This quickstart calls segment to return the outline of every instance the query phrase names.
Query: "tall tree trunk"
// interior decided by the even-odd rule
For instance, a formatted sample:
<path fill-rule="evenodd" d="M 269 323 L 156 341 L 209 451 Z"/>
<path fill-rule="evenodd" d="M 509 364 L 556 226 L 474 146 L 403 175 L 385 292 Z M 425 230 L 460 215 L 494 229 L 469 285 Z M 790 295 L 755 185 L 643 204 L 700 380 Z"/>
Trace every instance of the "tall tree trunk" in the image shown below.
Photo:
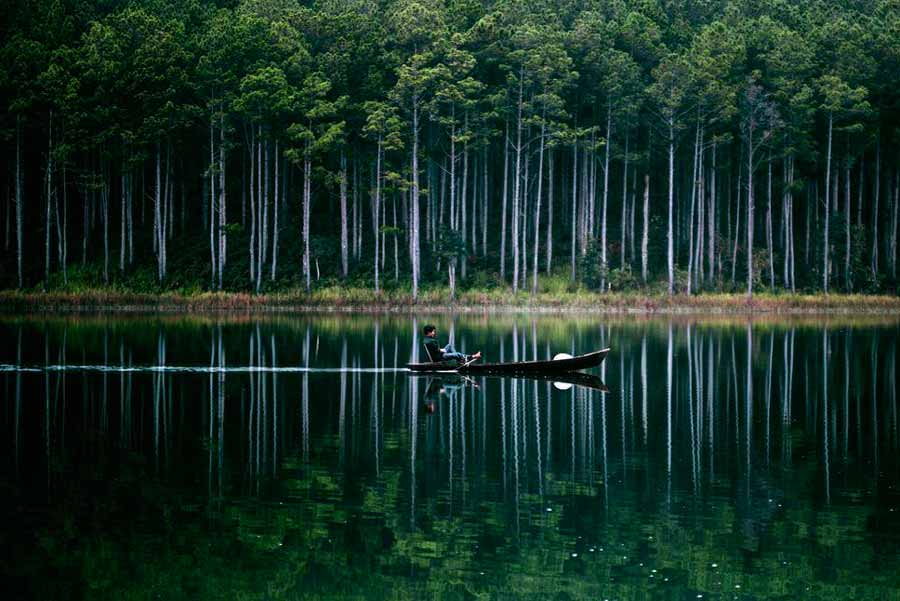
<path fill-rule="evenodd" d="M 53 111 L 51 110 L 49 114 L 48 150 L 47 167 L 45 177 L 46 212 L 45 225 L 45 273 L 43 285 L 43 289 L 46 291 L 49 284 L 51 261 L 50 244 L 52 227 L 51 224 L 52 214 L 51 210 L 52 204 L 53 143 Z"/>
<path fill-rule="evenodd" d="M 753 160 L 755 151 L 753 141 L 754 130 L 750 127 L 748 138 L 748 155 L 747 159 L 748 169 L 748 191 L 747 214 L 747 266 L 748 270 L 747 281 L 747 292 L 748 298 L 752 297 L 753 275 L 753 241 L 754 219 L 754 204 L 753 187 L 754 169 Z"/>
<path fill-rule="evenodd" d="M 349 247 L 348 242 L 347 205 L 347 167 L 345 151 L 342 148 L 340 156 L 340 202 L 341 224 L 341 257 L 342 277 L 346 279 L 349 273 L 348 256 Z M 377 215 L 378 200 L 376 191 L 376 217 L 373 222 L 375 226 L 374 237 L 375 235 L 376 261 L 376 283 L 375 288 L 378 292 L 377 274 L 378 240 L 379 235 L 377 226 L 378 222 Z M 379 163 L 376 177 L 380 183 L 380 156 L 378 156 Z M 380 137 L 379 139 L 379 154 L 380 152 Z"/>
<path fill-rule="evenodd" d="M 280 196 L 281 184 L 282 175 L 279 168 L 281 162 L 279 148 L 279 140 L 276 138 L 275 143 L 273 160 L 274 166 L 274 182 L 273 227 L 273 233 L 272 256 L 270 280 L 274 282 L 277 275 L 277 264 L 279 241 L 279 215 L 281 211 L 281 200 Z"/>
<path fill-rule="evenodd" d="M 793 274 L 794 256 L 794 236 L 793 213 L 793 186 L 794 182 L 793 171 L 793 156 L 789 156 L 785 158 L 784 169 L 785 173 L 784 178 L 785 183 L 783 217 L 785 224 L 785 252 L 784 275 L 785 286 L 789 286 L 794 293 L 795 285 Z"/>
<path fill-rule="evenodd" d="M 674 234 L 673 230 L 674 216 L 674 153 L 675 149 L 674 128 L 674 119 L 670 117 L 668 123 L 668 173 L 669 177 L 668 182 L 668 219 L 667 242 L 668 276 L 668 293 L 670 297 L 674 294 L 675 284 L 674 279 L 675 275 L 674 268 Z"/>
<path fill-rule="evenodd" d="M 894 173 L 894 215 L 891 221 L 891 277 L 897 279 L 897 233 L 898 207 L 900 207 L 900 170 Z"/>
<path fill-rule="evenodd" d="M 629 255 L 632 263 L 636 262 L 636 211 L 637 205 L 636 201 L 637 179 L 638 168 L 634 167 L 631 173 L 631 184 L 629 190 L 629 212 L 628 221 Z"/>
<path fill-rule="evenodd" d="M 845 157 L 844 167 L 845 175 L 844 179 L 845 183 L 845 258 L 844 265 L 845 285 L 848 292 L 852 292 L 852 275 L 850 270 L 851 248 L 851 201 L 850 197 L 851 185 L 851 170 L 850 157 Z"/>
<path fill-rule="evenodd" d="M 627 184 L 628 180 L 629 148 L 629 135 L 626 131 L 623 161 L 623 174 L 621 222 L 620 249 L 620 267 L 624 269 L 626 262 L 627 232 L 628 202 L 628 188 Z"/>
<path fill-rule="evenodd" d="M 7 185 L 6 190 L 5 217 L 5 226 L 4 249 L 8 251 L 11 243 L 11 231 L 12 229 L 11 224 L 13 219 L 11 208 L 15 201 L 11 193 L 11 189 L 9 185 Z"/>
<path fill-rule="evenodd" d="M 412 238 L 411 244 L 412 250 L 411 254 L 412 274 L 412 292 L 413 302 L 417 302 L 419 285 L 420 267 L 419 234 L 419 185 L 418 162 L 419 130 L 419 102 L 418 93 L 413 96 L 413 142 L 411 164 L 412 177 L 411 202 L 411 225 L 410 229 Z"/>
<path fill-rule="evenodd" d="M 393 236 L 394 246 L 393 260 L 394 266 L 394 280 L 395 282 L 399 281 L 399 243 L 398 236 L 395 232 Z M 392 225 L 396 233 L 398 227 L 397 210 L 397 199 L 395 194 L 394 196 L 392 205 L 393 213 L 393 221 Z"/>
<path fill-rule="evenodd" d="M 451 232 L 455 235 L 457 229 L 459 213 L 457 194 L 456 158 L 456 137 L 455 106 L 451 110 L 450 156 L 449 191 L 449 224 Z M 448 276 L 451 289 L 451 298 L 454 298 L 455 288 L 455 281 L 457 258 L 454 256 L 449 258 L 448 263 Z"/>
<path fill-rule="evenodd" d="M 483 169 L 482 202 L 482 217 L 481 221 L 482 241 L 482 256 L 486 257 L 488 253 L 488 202 L 489 204 L 488 150 L 486 144 L 483 149 L 482 165 Z"/>
<path fill-rule="evenodd" d="M 520 274 L 519 289 L 524 290 L 526 287 L 526 282 L 528 271 L 528 228 L 530 211 L 529 207 L 530 193 L 530 166 L 531 162 L 529 149 L 531 136 L 531 129 L 529 125 L 525 132 L 524 167 L 522 177 L 522 186 L 518 213 L 520 216 L 520 233 L 521 239 L 519 245 L 519 249 L 521 254 L 520 263 Z"/>
<path fill-rule="evenodd" d="M 876 166 L 874 188 L 874 202 L 872 220 L 873 226 L 871 260 L 872 277 L 873 281 L 877 281 L 878 267 L 878 247 L 879 243 L 878 236 L 879 210 L 881 175 L 880 130 L 877 135 L 876 146 Z"/>
<path fill-rule="evenodd" d="M 250 163 L 249 170 L 250 174 L 249 183 L 249 210 L 251 223 L 250 234 L 249 252 L 250 260 L 250 277 L 251 283 L 255 283 L 256 274 L 257 221 L 256 168 L 256 128 L 251 124 L 250 131 Z"/>
<path fill-rule="evenodd" d="M 211 262 L 211 286 L 214 290 L 216 286 L 218 269 L 216 235 L 217 226 L 216 211 L 216 195 L 217 191 L 216 180 L 215 142 L 214 129 L 215 119 L 214 114 L 210 114 L 209 129 L 209 159 L 208 168 L 210 201 L 209 202 L 209 217 L 208 222 L 209 246 Z"/>
<path fill-rule="evenodd" d="M 218 228 L 219 234 L 218 267 L 218 280 L 217 285 L 220 291 L 223 287 L 223 274 L 227 256 L 227 231 L 226 227 L 227 219 L 227 209 L 225 179 L 226 175 L 225 170 L 225 139 L 224 114 L 220 112 L 219 141 L 219 212 L 218 216 L 219 224 Z M 181 202 L 184 203 L 184 197 Z"/>
<path fill-rule="evenodd" d="M 541 204 L 543 173 L 543 165 L 545 130 L 545 124 L 542 120 L 539 147 L 539 153 L 537 183 L 537 195 L 535 213 L 534 244 L 533 257 L 532 282 L 532 288 L 531 293 L 534 297 L 537 292 L 537 283 L 539 247 L 540 223 Z"/>
<path fill-rule="evenodd" d="M 710 282 L 715 279 L 716 239 L 717 179 L 717 143 L 714 141 L 712 145 L 712 156 L 711 161 L 710 180 L 709 211 L 707 219 L 707 226 L 708 240 L 707 247 L 708 269 L 708 278 Z"/>
<path fill-rule="evenodd" d="M 161 175 L 162 165 L 162 160 L 160 144 L 158 141 L 156 147 L 155 189 L 154 204 L 154 232 L 156 243 L 158 283 L 162 284 L 163 276 L 162 248 L 161 239 L 162 232 L 161 227 L 162 217 L 161 213 L 162 197 L 162 179 Z"/>
<path fill-rule="evenodd" d="M 576 258 L 577 226 L 577 214 L 578 206 L 577 202 L 578 194 L 578 145 L 577 139 L 573 141 L 572 185 L 572 208 L 570 217 L 571 225 L 571 274 L 570 278 L 573 283 L 576 279 Z"/>
<path fill-rule="evenodd" d="M 87 250 L 91 224 L 90 223 L 90 211 L 92 196 L 93 193 L 84 188 L 83 195 L 83 211 L 82 215 L 83 219 L 82 236 L 82 267 L 86 266 Z"/>
<path fill-rule="evenodd" d="M 374 277 L 375 291 L 376 295 L 380 294 L 379 266 L 380 238 L 379 226 L 381 213 L 382 154 L 383 152 L 382 147 L 383 143 L 382 136 L 379 134 L 378 142 L 376 152 L 376 164 L 375 175 L 376 181 L 374 201 L 373 219 L 372 223 L 373 227 L 374 243 Z M 346 193 L 342 198 L 342 237 L 342 250 L 346 251 Z M 342 154 L 342 168 L 346 171 L 345 159 Z M 346 252 L 344 252 L 344 260 L 346 265 Z"/>
<path fill-rule="evenodd" d="M 774 265 L 773 232 L 772 205 L 772 161 L 770 152 L 767 162 L 767 202 L 766 225 L 766 231 L 769 260 L 770 289 L 774 291 L 775 286 Z"/>
<path fill-rule="evenodd" d="M 461 275 L 464 280 L 467 274 L 467 262 L 466 257 L 468 253 L 467 227 L 468 183 L 468 142 L 464 142 L 462 160 L 463 166 L 461 182 L 461 195 L 458 202 L 461 213 L 461 236 L 463 252 Z M 468 134 L 468 114 L 465 117 L 465 130 Z"/>
<path fill-rule="evenodd" d="M 503 142 L 504 148 L 503 159 L 504 163 L 503 174 L 502 197 L 501 218 L 500 262 L 500 274 L 501 280 L 505 280 L 506 252 L 507 227 L 508 217 L 507 213 L 509 170 L 509 124 L 507 118 Z"/>
<path fill-rule="evenodd" d="M 309 142 L 307 142 L 304 154 L 304 182 L 302 212 L 303 263 L 303 271 L 304 275 L 306 292 L 310 292 L 311 288 L 310 253 L 309 238 L 310 225 L 309 221 L 310 217 L 311 187 L 311 151 Z"/>
<path fill-rule="evenodd" d="M 611 143 L 611 109 L 612 103 L 608 100 L 607 114 L 605 154 L 604 163 L 602 209 L 601 218 L 601 288 L 604 292 L 607 287 L 608 265 L 609 267 L 607 252 L 607 227 L 609 180 L 610 155 Z"/>
<path fill-rule="evenodd" d="M 691 295 L 692 289 L 694 270 L 694 258 L 695 240 L 694 231 L 695 212 L 697 196 L 697 188 L 699 161 L 700 135 L 699 112 L 698 106 L 698 122 L 695 129 L 695 142 L 693 156 L 693 161 L 691 187 L 691 196 L 688 223 L 689 249 L 688 252 L 688 274 L 686 291 L 687 295 Z"/>
<path fill-rule="evenodd" d="M 62 164 L 62 189 L 63 205 L 62 220 L 59 235 L 60 242 L 59 247 L 59 258 L 63 276 L 64 285 L 68 284 L 67 275 L 67 253 L 68 249 L 67 240 L 67 209 L 68 205 L 67 198 L 67 171 L 66 167 L 67 157 L 64 157 Z"/>
<path fill-rule="evenodd" d="M 648 253 L 649 231 L 649 204 L 650 182 L 650 177 L 649 173 L 645 173 L 644 178 L 643 207 L 643 223 L 641 245 L 641 264 L 642 282 L 646 285 L 648 281 Z"/>
<path fill-rule="evenodd" d="M 120 273 L 124 274 L 127 251 L 127 191 L 128 187 L 127 180 L 127 172 L 124 158 L 122 162 L 120 182 L 121 182 L 120 210 L 121 219 L 120 224 L 120 245 L 119 268 Z"/>
<path fill-rule="evenodd" d="M 361 193 L 359 160 L 355 156 L 352 165 L 352 194 L 354 206 L 359 208 L 356 214 L 355 233 L 355 241 L 356 253 L 355 260 L 359 261 L 361 258 L 363 236 L 362 231 L 363 212 L 361 204 Z M 382 242 L 384 241 L 384 237 L 382 237 Z"/>
<path fill-rule="evenodd" d="M 548 218 L 546 240 L 546 273 L 549 275 L 551 271 L 552 263 L 553 235 L 553 214 L 554 208 L 553 204 L 554 198 L 554 172 L 553 149 L 551 146 L 548 150 L 548 199 L 547 203 L 548 207 Z"/>
<path fill-rule="evenodd" d="M 519 207 L 521 190 L 521 181 L 522 173 L 521 169 L 522 157 L 522 130 L 523 122 L 522 117 L 523 107 L 524 65 L 520 68 L 519 81 L 519 89 L 517 105 L 517 121 L 516 125 L 517 139 L 515 149 L 516 153 L 514 175 L 514 185 L 512 209 L 513 275 L 512 290 L 514 294 L 518 292 L 520 272 L 520 235 L 519 231 L 520 219 L 520 211 Z"/>
<path fill-rule="evenodd" d="M 827 154 L 826 170 L 825 203 L 824 241 L 823 252 L 823 288 L 824 294 L 828 295 L 829 269 L 829 226 L 831 202 L 831 165 L 832 143 L 833 115 L 829 113 Z"/>
<path fill-rule="evenodd" d="M 733 240 L 731 283 L 734 288 L 736 280 L 737 254 L 740 236 L 741 210 L 741 189 L 742 173 L 743 151 L 743 145 L 739 143 L 740 149 L 740 157 L 738 163 L 737 180 L 735 188 L 736 194 L 736 200 L 734 204 L 736 213 L 735 220 L 735 226 Z"/>
<path fill-rule="evenodd" d="M 262 230 L 261 245 L 260 262 L 257 274 L 257 291 L 261 290 L 260 289 L 264 271 L 264 266 L 269 256 L 269 211 L 270 197 L 271 173 L 269 164 L 270 160 L 269 138 L 272 132 L 267 127 L 267 135 L 265 139 L 263 151 L 264 155 L 263 167 L 264 175 L 263 183 L 264 187 L 262 196 L 263 200 L 262 207 Z"/>

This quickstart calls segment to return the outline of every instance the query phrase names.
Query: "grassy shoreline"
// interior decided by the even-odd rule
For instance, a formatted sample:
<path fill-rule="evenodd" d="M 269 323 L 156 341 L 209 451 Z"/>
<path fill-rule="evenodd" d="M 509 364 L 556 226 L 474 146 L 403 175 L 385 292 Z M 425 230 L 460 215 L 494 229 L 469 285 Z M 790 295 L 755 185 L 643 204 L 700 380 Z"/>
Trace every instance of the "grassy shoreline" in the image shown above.
<path fill-rule="evenodd" d="M 542 292 L 533 297 L 526 292 L 514 296 L 509 290 L 497 289 L 460 292 L 452 303 L 447 289 L 436 288 L 423 291 L 415 304 L 408 292 L 385 292 L 377 296 L 369 289 L 335 287 L 320 288 L 308 294 L 301 290 L 256 295 L 242 292 L 166 292 L 158 294 L 137 293 L 116 289 L 94 289 L 75 292 L 56 291 L 42 292 L 0 291 L 0 311 L 10 313 L 56 312 L 93 312 L 158 313 L 206 311 L 213 312 L 225 311 L 259 313 L 302 312 L 522 312 L 549 313 L 582 312 L 637 314 L 715 313 L 720 314 L 811 314 L 858 313 L 900 314 L 900 297 L 883 295 L 847 295 L 757 294 L 750 300 L 743 294 L 705 294 L 692 296 L 636 293 Z"/>

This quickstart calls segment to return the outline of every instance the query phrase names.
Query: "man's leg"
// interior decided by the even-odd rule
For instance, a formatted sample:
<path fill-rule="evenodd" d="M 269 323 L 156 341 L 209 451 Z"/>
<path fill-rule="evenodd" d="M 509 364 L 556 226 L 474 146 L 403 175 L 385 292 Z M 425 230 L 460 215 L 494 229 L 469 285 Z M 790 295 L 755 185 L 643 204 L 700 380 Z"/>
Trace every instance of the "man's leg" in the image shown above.
<path fill-rule="evenodd" d="M 467 360 L 466 356 L 462 353 L 457 352 L 453 347 L 451 343 L 448 343 L 443 350 L 442 358 L 446 360 L 456 360 L 464 362 Z"/>

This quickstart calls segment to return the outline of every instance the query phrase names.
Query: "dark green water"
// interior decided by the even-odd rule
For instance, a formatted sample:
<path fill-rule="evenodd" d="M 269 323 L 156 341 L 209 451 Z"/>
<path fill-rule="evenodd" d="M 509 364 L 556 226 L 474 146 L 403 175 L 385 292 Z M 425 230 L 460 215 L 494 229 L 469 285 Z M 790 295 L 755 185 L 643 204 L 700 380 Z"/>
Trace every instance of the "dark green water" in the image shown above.
<path fill-rule="evenodd" d="M 402 366 L 422 352 L 421 337 L 412 334 L 427 318 L 307 316 L 256 320 L 233 318 L 4 318 L 0 323 L 0 425 L 3 435 L 0 576 L 16 599 L 900 599 L 900 438 L 896 378 L 899 329 L 895 320 L 766 321 L 571 317 L 460 316 L 428 316 L 462 350 L 481 349 L 489 360 L 532 359 L 611 346 L 612 351 L 599 374 L 609 392 L 536 380 L 486 378 L 437 380 L 407 375 Z"/>

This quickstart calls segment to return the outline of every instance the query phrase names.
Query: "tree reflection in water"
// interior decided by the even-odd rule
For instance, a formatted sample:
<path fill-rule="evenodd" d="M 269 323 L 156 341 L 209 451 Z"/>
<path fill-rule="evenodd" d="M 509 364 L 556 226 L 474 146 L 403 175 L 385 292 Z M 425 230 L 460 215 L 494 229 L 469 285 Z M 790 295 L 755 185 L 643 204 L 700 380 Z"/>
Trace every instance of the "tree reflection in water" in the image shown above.
<path fill-rule="evenodd" d="M 561 390 L 548 381 L 484 377 L 446 381 L 409 377 L 401 368 L 419 354 L 418 324 L 390 317 L 307 317 L 292 319 L 19 319 L 0 322 L 6 345 L 0 352 L 5 436 L 11 446 L 4 469 L 7 547 L 17 549 L 17 562 L 6 564 L 7 579 L 35 597 L 122 596 L 289 598 L 413 598 L 476 595 L 634 598 L 735 595 L 746 598 L 822 597 L 883 599 L 896 594 L 900 566 L 896 320 L 854 322 L 639 320 L 599 324 L 594 318 L 429 317 L 465 347 L 502 361 L 551 357 L 555 351 L 583 352 L 609 344 L 614 350 L 601 371 L 611 391 L 575 386 Z"/>

